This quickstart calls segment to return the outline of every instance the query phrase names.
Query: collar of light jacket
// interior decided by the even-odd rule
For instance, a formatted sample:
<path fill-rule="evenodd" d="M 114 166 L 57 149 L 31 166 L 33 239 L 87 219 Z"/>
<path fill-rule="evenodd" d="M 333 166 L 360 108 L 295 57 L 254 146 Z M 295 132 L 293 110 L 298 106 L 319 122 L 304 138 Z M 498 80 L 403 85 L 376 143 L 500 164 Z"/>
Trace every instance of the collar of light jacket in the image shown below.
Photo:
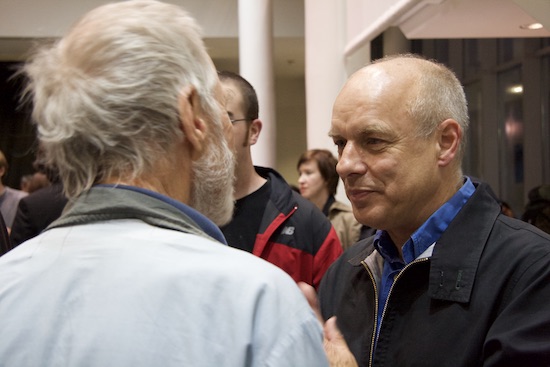
<path fill-rule="evenodd" d="M 122 185 L 96 185 L 69 203 L 62 216 L 51 224 L 47 229 L 111 220 L 124 219 L 138 219 L 154 226 L 202 236 L 226 244 L 225 238 L 217 226 L 202 214 L 190 207 L 158 193 L 140 188 Z"/>

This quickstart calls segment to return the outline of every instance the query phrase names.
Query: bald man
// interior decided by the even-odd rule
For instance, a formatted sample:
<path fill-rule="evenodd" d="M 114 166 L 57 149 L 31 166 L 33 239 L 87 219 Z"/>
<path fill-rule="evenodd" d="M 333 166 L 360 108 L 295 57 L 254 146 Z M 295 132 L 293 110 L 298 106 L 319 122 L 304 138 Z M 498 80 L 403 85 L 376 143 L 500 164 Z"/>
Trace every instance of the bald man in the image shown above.
<path fill-rule="evenodd" d="M 337 170 L 343 181 L 356 218 L 363 224 L 379 229 L 375 236 L 350 248 L 328 270 L 319 288 L 320 307 L 324 320 L 336 316 L 336 322 L 359 366 L 548 366 L 550 359 L 550 310 L 550 236 L 528 224 L 501 214 L 499 204 L 489 187 L 464 175 L 461 168 L 468 125 L 468 112 L 463 88 L 453 72 L 444 66 L 413 55 L 398 55 L 374 62 L 352 75 L 335 101 L 330 134 L 338 150 Z"/>

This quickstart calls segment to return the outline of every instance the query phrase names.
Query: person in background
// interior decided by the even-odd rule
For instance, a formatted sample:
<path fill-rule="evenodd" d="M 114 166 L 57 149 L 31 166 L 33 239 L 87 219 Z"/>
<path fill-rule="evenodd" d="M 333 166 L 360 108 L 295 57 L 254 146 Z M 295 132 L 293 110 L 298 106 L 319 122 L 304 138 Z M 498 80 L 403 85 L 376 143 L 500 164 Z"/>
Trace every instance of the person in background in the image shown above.
<path fill-rule="evenodd" d="M 297 164 L 297 168 L 299 176 L 298 181 L 299 189 L 301 195 L 310 201 L 328 217 L 335 229 L 337 233 L 343 248 L 345 250 L 360 239 L 362 226 L 355 218 L 351 208 L 335 198 L 337 187 L 340 179 L 336 170 L 337 160 L 329 150 L 323 149 L 313 149 L 305 152 L 300 156 Z"/>
<path fill-rule="evenodd" d="M 515 217 L 514 213 L 512 209 L 508 203 L 504 201 L 500 201 L 501 211 L 503 214 L 513 218 Z"/>
<path fill-rule="evenodd" d="M 35 236 L 42 232 L 45 228 L 60 216 L 68 200 L 63 192 L 63 187 L 57 170 L 53 167 L 48 167 L 41 162 L 42 157 L 38 157 L 34 164 L 37 169 L 37 173 L 44 175 L 49 183 L 48 185 L 33 191 L 19 201 L 18 208 L 13 223 L 10 234 L 11 244 L 14 247 Z"/>
<path fill-rule="evenodd" d="M 70 201 L 62 216 L 41 233 L 0 257 L 0 360 L 3 367 L 36 366 L 139 367 L 206 366 L 328 366 L 322 343 L 322 328 L 295 282 L 280 269 L 252 255 L 227 246 L 219 227 L 232 219 L 234 162 L 231 127 L 217 73 L 201 39 L 199 26 L 182 7 L 151 0 L 113 2 L 91 10 L 53 45 L 40 50 L 26 63 L 23 70 L 30 83 L 26 90 L 33 103 L 33 116 L 47 165 L 57 167 L 64 191 Z"/>
<path fill-rule="evenodd" d="M 317 288 L 326 270 L 342 252 L 341 244 L 335 231 L 329 220 L 313 204 L 296 193 L 277 171 L 269 168 L 254 166 L 251 155 L 251 146 L 257 142 L 262 128 L 262 123 L 258 116 L 259 111 L 257 95 L 250 83 L 237 74 L 222 70 L 219 74 L 226 98 L 226 110 L 233 125 L 234 147 L 237 160 L 235 190 L 236 203 L 232 220 L 226 225 L 221 227 L 229 245 L 252 253 L 276 265 L 286 271 L 296 281 L 303 281 Z"/>
<path fill-rule="evenodd" d="M 12 249 L 13 247 L 10 240 L 8 231 L 6 226 L 2 215 L 0 215 L 0 256 L 6 253 Z"/>
<path fill-rule="evenodd" d="M 31 184 L 31 181 L 33 177 L 33 174 L 26 174 L 21 177 L 20 184 L 20 190 L 25 192 L 29 193 L 29 188 Z"/>
<path fill-rule="evenodd" d="M 328 270 L 319 288 L 320 310 L 325 321 L 333 317 L 359 366 L 469 366 L 548 366 L 550 359 L 550 312 L 547 306 L 550 298 L 550 236 L 526 223 L 502 214 L 500 205 L 488 185 L 464 176 L 461 168 L 468 125 L 468 112 L 464 90 L 454 73 L 445 66 L 414 55 L 393 55 L 374 62 L 354 73 L 348 80 L 334 102 L 330 134 L 338 150 L 338 170 L 358 221 L 378 229 L 371 239 L 350 248 Z"/>
<path fill-rule="evenodd" d="M 41 189 L 47 187 L 52 184 L 47 174 L 43 172 L 39 171 L 38 171 L 33 174 L 33 177 L 28 188 L 28 192 L 29 194 Z"/>
<path fill-rule="evenodd" d="M 6 158 L 3 152 L 0 150 L 0 213 L 3 217 L 8 233 L 10 232 L 13 221 L 16 213 L 19 200 L 27 195 L 27 193 L 23 191 L 12 188 L 4 185 L 3 180 L 4 176 L 7 174 L 9 166 Z"/>
<path fill-rule="evenodd" d="M 21 191 L 27 192 L 29 194 L 33 192 L 46 187 L 50 185 L 51 183 L 47 175 L 41 171 L 37 171 L 32 174 L 28 174 L 21 177 L 21 181 L 20 186 Z"/>
<path fill-rule="evenodd" d="M 550 234 L 550 184 L 536 186 L 528 192 L 528 201 L 521 219 L 524 221 L 533 225 L 545 232 Z"/>

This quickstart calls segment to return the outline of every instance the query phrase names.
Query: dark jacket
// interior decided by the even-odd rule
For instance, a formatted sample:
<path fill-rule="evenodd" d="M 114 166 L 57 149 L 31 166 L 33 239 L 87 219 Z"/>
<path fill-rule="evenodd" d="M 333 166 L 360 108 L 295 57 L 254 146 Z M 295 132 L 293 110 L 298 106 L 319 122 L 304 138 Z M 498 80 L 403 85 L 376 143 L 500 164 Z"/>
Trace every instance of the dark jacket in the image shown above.
<path fill-rule="evenodd" d="M 529 201 L 525 207 L 525 211 L 522 216 L 521 219 L 541 229 L 547 233 L 550 233 L 550 185 L 541 185 L 534 188 L 529 191 L 528 196 Z"/>
<path fill-rule="evenodd" d="M 335 231 L 329 220 L 317 207 L 294 191 L 276 171 L 268 168 L 256 167 L 256 171 L 264 178 L 269 178 L 271 182 L 271 195 L 264 212 L 259 232 L 256 237 L 253 253 L 283 269 L 296 281 L 303 281 L 317 288 L 328 267 L 342 254 L 342 247 Z"/>
<path fill-rule="evenodd" d="M 371 364 L 376 319 L 377 291 L 376 279 L 380 277 L 383 262 L 381 256 L 372 249 L 372 237 L 353 246 L 330 268 L 320 286 L 319 295 L 323 318 L 337 315 L 337 322 L 360 366 L 436 366 L 550 366 L 550 236 L 526 223 L 500 214 L 500 208 L 487 185 L 480 184 L 473 195 L 461 210 L 438 241 L 430 258 L 418 259 L 410 264 L 397 276 L 386 306 L 373 360 Z"/>
<path fill-rule="evenodd" d="M 7 229 L 7 226 L 6 226 L 2 215 L 0 215 L 0 256 L 11 250 L 13 247 L 11 243 Z"/>
<path fill-rule="evenodd" d="M 61 183 L 52 183 L 54 184 L 38 190 L 30 194 L 19 201 L 18 208 L 14 220 L 10 236 L 12 245 L 16 246 L 29 239 L 39 234 L 51 223 L 60 216 L 67 202 L 67 198 L 63 195 L 63 187 Z"/>

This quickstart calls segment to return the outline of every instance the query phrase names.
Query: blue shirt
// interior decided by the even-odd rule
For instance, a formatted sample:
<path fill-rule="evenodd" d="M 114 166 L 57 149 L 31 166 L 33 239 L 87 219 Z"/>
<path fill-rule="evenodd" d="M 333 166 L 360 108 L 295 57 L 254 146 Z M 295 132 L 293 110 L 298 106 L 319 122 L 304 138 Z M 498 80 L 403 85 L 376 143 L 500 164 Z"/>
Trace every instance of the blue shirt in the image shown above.
<path fill-rule="evenodd" d="M 398 250 L 387 232 L 381 230 L 377 231 L 374 241 L 374 246 L 384 259 L 384 263 L 380 286 L 377 319 L 377 340 L 380 329 L 382 319 L 382 315 L 387 301 L 388 296 L 396 276 L 406 265 L 418 258 L 433 244 L 439 239 L 450 223 L 458 213 L 474 192 L 475 188 L 470 178 L 467 176 L 464 185 L 444 204 L 429 217 L 427 221 L 414 232 L 402 248 L 403 260 L 400 257 Z"/>

